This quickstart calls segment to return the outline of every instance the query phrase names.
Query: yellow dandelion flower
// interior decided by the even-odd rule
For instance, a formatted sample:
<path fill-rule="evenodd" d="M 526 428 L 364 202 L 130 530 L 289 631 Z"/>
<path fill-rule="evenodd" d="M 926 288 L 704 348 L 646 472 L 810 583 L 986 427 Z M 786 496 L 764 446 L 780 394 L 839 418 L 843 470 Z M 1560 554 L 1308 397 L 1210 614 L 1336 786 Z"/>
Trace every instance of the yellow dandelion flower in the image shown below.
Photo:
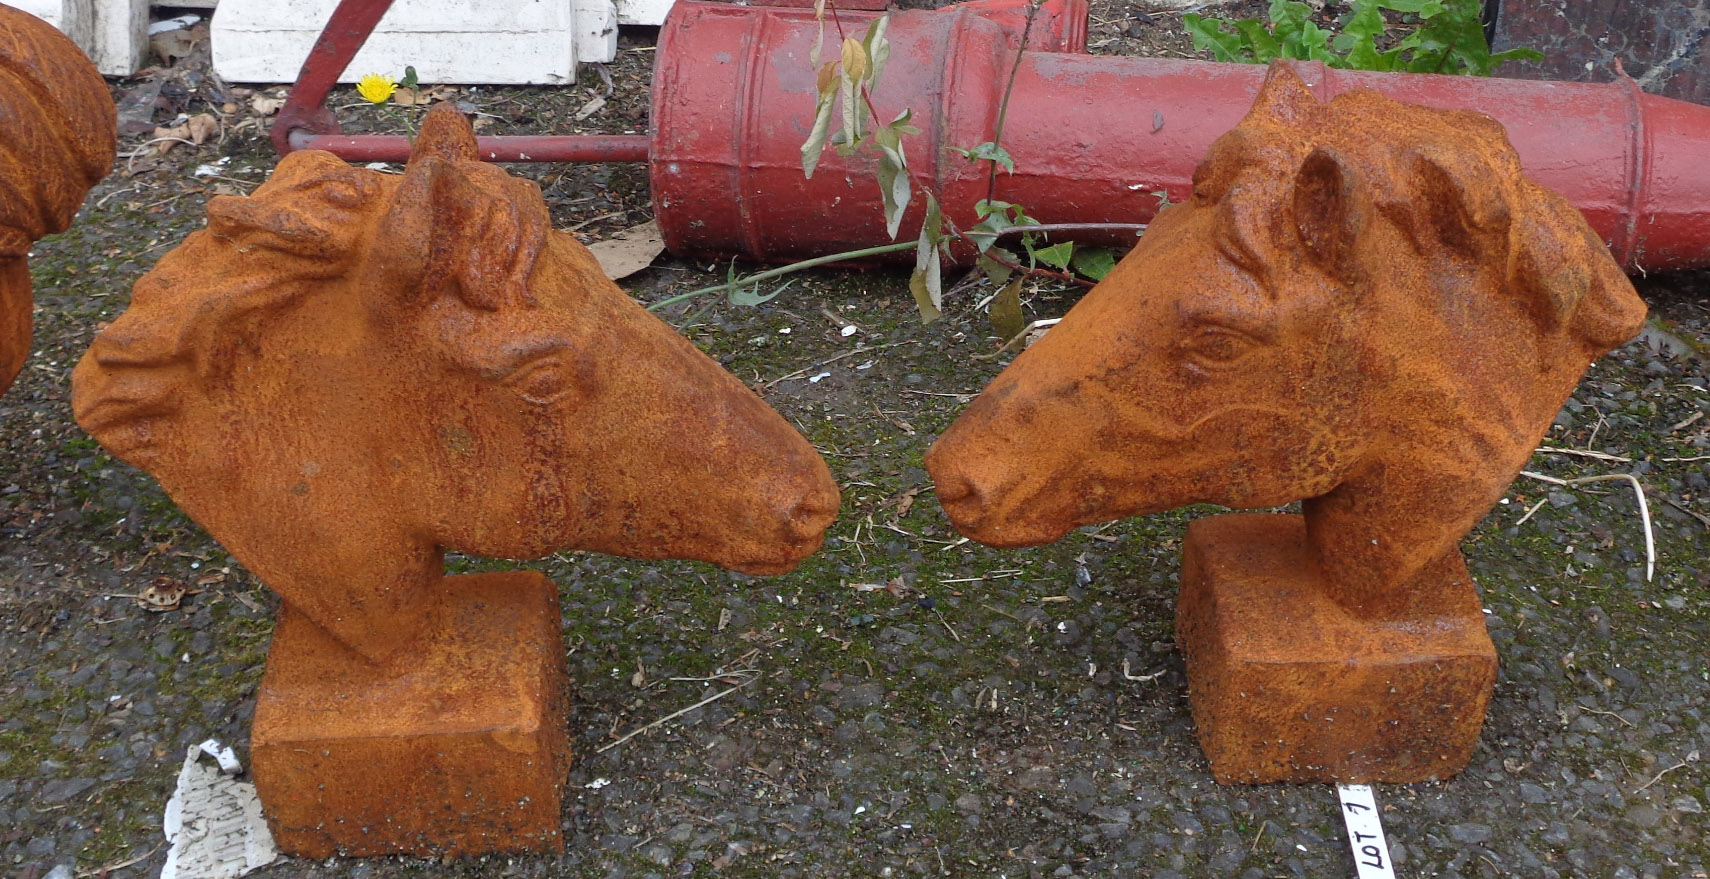
<path fill-rule="evenodd" d="M 355 87 L 361 97 L 377 105 L 386 103 L 393 95 L 397 87 L 396 82 L 389 76 L 373 73 L 363 75 Z"/>

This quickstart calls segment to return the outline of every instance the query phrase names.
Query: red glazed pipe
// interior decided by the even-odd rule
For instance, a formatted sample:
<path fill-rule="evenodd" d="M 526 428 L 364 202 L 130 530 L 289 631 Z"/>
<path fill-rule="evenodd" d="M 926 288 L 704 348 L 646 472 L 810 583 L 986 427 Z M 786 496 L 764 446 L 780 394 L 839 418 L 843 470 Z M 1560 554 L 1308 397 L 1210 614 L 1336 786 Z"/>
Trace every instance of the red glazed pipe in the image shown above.
<path fill-rule="evenodd" d="M 660 34 L 654 80 L 651 164 L 654 206 L 668 247 L 690 255 L 738 253 L 762 261 L 787 261 L 864 247 L 887 240 L 870 149 L 846 161 L 828 150 L 812 180 L 802 179 L 799 150 L 813 120 L 816 82 L 807 54 L 816 30 L 811 10 L 678 0 Z M 1481 110 L 1504 124 L 1530 176 L 1574 201 L 1628 270 L 1710 265 L 1710 108 L 1645 94 L 1629 81 L 1607 85 L 1331 70 L 1312 62 L 1295 68 L 1322 99 L 1362 86 L 1426 106 Z M 1031 47 L 1016 78 L 1003 144 L 1014 158 L 1017 172 L 999 175 L 996 198 L 1021 204 L 1042 223 L 1148 222 L 1157 210 L 1160 189 L 1179 202 L 1190 194 L 1192 170 L 1211 143 L 1245 115 L 1266 73 L 1262 66 L 1081 54 L 1080 40 L 1066 40 L 1057 51 Z M 933 12 L 894 12 L 889 30 L 893 53 L 872 98 L 886 119 L 909 107 L 922 134 L 904 141 L 911 165 L 963 228 L 973 223 L 972 205 L 987 194 L 985 170 L 950 150 L 989 141 L 1014 55 L 1015 21 L 993 22 L 963 5 Z M 917 229 L 923 208 L 918 197 L 902 227 Z M 845 31 L 863 27 L 867 15 L 844 12 Z M 828 27 L 825 57 L 832 57 L 838 35 Z"/>

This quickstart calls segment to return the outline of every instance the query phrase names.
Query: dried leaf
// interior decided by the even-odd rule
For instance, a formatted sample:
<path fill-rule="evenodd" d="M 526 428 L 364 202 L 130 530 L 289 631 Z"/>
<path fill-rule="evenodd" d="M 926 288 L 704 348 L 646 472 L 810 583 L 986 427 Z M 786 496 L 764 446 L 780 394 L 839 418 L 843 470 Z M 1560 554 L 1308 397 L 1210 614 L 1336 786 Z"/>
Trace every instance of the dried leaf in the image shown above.
<path fill-rule="evenodd" d="M 997 336 L 1006 343 L 1024 331 L 1027 324 L 1021 305 L 1020 294 L 1023 278 L 1016 275 L 998 293 L 990 304 L 988 314 L 990 323 Z"/>
<path fill-rule="evenodd" d="M 581 107 L 572 117 L 574 121 L 581 121 L 585 120 L 596 113 L 604 107 L 607 102 L 605 97 L 601 96 L 595 96 Z"/>
<path fill-rule="evenodd" d="M 199 145 L 218 133 L 220 126 L 216 117 L 209 113 L 202 113 L 189 118 L 185 126 L 188 133 L 188 139 Z"/>
<path fill-rule="evenodd" d="M 278 112 L 288 100 L 282 97 L 273 97 L 261 94 L 255 94 L 250 101 L 250 109 L 259 116 L 270 116 Z"/>
<path fill-rule="evenodd" d="M 845 38 L 842 47 L 841 59 L 844 75 L 858 83 L 866 79 L 869 69 L 868 59 L 865 47 L 858 41 L 852 38 Z"/>
<path fill-rule="evenodd" d="M 626 277 L 650 266 L 654 260 L 665 248 L 657 221 L 651 220 L 618 233 L 610 240 L 595 242 L 587 246 L 610 279 L 615 280 Z"/>
<path fill-rule="evenodd" d="M 906 517 L 911 510 L 916 497 L 922 489 L 918 486 L 907 490 L 897 497 L 895 508 L 895 519 L 900 520 Z"/>
<path fill-rule="evenodd" d="M 182 581 L 162 576 L 154 579 L 136 598 L 137 603 L 146 610 L 153 612 L 164 612 L 178 609 L 184 596 L 189 592 L 188 586 Z"/>

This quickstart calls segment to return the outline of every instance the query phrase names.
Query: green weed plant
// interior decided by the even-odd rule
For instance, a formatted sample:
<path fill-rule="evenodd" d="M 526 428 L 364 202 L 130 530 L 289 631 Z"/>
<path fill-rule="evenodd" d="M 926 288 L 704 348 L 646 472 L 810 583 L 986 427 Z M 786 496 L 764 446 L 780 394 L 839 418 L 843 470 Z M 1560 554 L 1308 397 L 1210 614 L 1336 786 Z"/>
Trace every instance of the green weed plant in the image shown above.
<path fill-rule="evenodd" d="M 1311 19 L 1312 7 L 1296 0 L 1272 0 L 1267 18 L 1232 21 L 1187 13 L 1182 20 L 1198 49 L 1212 51 L 1217 61 L 1267 63 L 1279 59 L 1314 60 L 1336 68 L 1394 72 L 1457 74 L 1489 76 L 1503 63 L 1519 60 L 1542 60 L 1542 54 L 1526 47 L 1491 53 L 1480 18 L 1481 0 L 1355 0 L 1335 31 L 1321 28 Z M 1386 36 L 1385 10 L 1402 14 L 1402 23 L 1414 28 L 1386 50 L 1378 48 Z"/>

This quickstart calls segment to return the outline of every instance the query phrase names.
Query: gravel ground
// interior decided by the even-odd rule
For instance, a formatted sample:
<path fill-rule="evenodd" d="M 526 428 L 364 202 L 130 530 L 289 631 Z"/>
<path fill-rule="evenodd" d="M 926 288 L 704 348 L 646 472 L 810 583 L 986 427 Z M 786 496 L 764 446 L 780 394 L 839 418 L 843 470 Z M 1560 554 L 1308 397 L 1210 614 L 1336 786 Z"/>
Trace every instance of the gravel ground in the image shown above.
<path fill-rule="evenodd" d="M 1196 747 L 1171 627 L 1182 526 L 1202 508 L 1083 530 L 1052 546 L 1008 553 L 957 543 L 919 463 L 924 449 L 1007 359 L 974 360 L 996 347 L 974 289 L 956 295 L 946 320 L 923 327 L 896 272 L 811 273 L 767 306 L 669 314 L 696 342 L 757 388 L 825 453 L 846 497 L 825 549 L 793 575 L 761 581 L 691 563 L 645 563 L 570 553 L 528 564 L 562 585 L 577 757 L 564 816 L 563 856 L 284 860 L 262 874 L 276 877 L 509 876 L 665 877 L 672 876 L 1336 877 L 1354 875 L 1330 786 L 1218 787 Z M 159 817 L 186 746 L 215 735 L 243 752 L 277 600 L 140 474 L 101 452 L 70 419 L 68 372 L 98 327 L 123 309 L 131 282 L 200 222 L 207 194 L 250 191 L 273 162 L 247 96 L 180 74 L 164 78 L 158 124 L 180 109 L 225 111 L 219 142 L 126 159 L 91 196 L 78 226 L 37 246 L 37 352 L 0 408 L 0 868 L 33 879 L 60 865 L 118 877 L 157 874 L 164 860 Z M 1687 274 L 1640 279 L 1657 320 L 1646 336 L 1597 364 L 1561 414 L 1547 445 L 1615 457 L 1540 453 L 1531 469 L 1560 477 L 1632 472 L 1643 483 L 1655 524 L 1657 574 L 1646 580 L 1644 539 L 1632 490 L 1619 482 L 1563 489 L 1523 478 L 1464 542 L 1503 664 L 1487 723 L 1469 769 L 1447 782 L 1377 788 L 1401 876 L 1707 877 L 1710 740 L 1710 538 L 1710 275 Z M 580 123 L 573 118 L 603 86 L 591 70 L 574 89 L 464 89 L 492 133 L 645 130 L 650 34 L 627 34 L 606 106 Z M 593 240 L 648 218 L 646 174 L 636 166 L 518 168 L 541 180 L 559 225 Z M 1172 14 L 1100 3 L 1091 42 L 1105 52 L 1189 52 Z M 668 260 L 624 283 L 644 302 L 721 280 L 723 268 Z M 197 589 L 177 611 L 149 613 L 130 598 L 159 577 Z M 749 672 L 752 684 L 603 752 L 616 738 L 726 688 Z M 1047 286 L 1028 290 L 1032 317 L 1060 316 L 1075 295 Z M 513 563 L 453 558 L 454 570 L 496 570 Z M 375 123 L 362 107 L 344 107 L 352 129 Z M 123 99 L 148 81 L 114 84 Z"/>

